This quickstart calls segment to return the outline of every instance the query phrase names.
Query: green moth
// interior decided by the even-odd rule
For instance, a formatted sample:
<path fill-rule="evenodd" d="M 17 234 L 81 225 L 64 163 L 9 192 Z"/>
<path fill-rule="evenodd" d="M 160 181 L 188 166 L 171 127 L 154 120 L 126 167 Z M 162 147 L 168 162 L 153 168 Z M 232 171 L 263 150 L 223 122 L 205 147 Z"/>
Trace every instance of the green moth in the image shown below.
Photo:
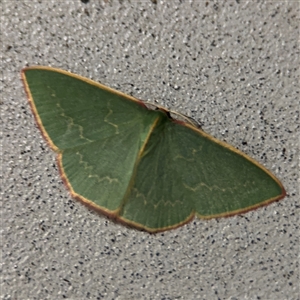
<path fill-rule="evenodd" d="M 159 107 L 155 110 L 148 109 L 142 101 L 85 78 L 59 69 L 37 66 L 22 69 L 22 77 L 32 110 L 40 130 L 51 147 L 57 154 L 57 159 L 61 176 L 73 196 L 92 208 L 110 217 L 133 227 L 151 232 L 159 232 L 180 226 L 190 221 L 196 215 L 205 219 L 229 216 L 244 212 L 283 198 L 286 193 L 284 187 L 277 178 L 262 166 L 242 152 L 227 144 L 214 138 L 192 124 L 171 118 L 168 110 Z"/>

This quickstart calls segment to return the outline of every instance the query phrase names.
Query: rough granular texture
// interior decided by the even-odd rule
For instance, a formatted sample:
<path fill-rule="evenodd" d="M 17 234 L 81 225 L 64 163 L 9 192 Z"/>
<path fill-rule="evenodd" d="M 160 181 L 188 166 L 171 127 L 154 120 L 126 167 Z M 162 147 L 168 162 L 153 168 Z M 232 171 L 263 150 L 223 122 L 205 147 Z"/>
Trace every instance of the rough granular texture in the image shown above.
<path fill-rule="evenodd" d="M 296 1 L 228 1 L 224 2 L 198 1 L 25 1 L 7 0 L 1 2 L 1 56 L 2 60 L 1 101 L 2 156 L 1 169 L 2 180 L 1 189 L 2 196 L 1 241 L 2 258 L 1 299 L 265 299 L 299 299 L 299 181 L 299 70 L 299 49 L 298 45 L 299 5 Z M 48 148 L 34 122 L 20 78 L 20 69 L 30 65 L 46 65 L 72 71 L 144 100 L 153 102 L 192 117 L 202 124 L 203 130 L 237 147 L 264 165 L 280 179 L 289 195 L 281 201 L 240 216 L 208 221 L 197 220 L 176 230 L 154 235 L 130 229 L 99 216 L 71 198 L 60 179 L 55 160 L 55 154 Z"/>

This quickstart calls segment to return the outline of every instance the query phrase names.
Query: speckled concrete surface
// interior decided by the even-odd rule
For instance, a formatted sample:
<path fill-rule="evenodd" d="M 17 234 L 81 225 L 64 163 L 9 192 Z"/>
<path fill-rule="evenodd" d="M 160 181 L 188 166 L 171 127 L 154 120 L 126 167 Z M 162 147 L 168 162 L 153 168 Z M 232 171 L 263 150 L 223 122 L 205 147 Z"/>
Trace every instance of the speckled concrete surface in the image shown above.
<path fill-rule="evenodd" d="M 225 3 L 206 1 L 144 1 L 109 1 L 91 0 L 86 4 L 79 1 L 10 1 L 1 1 L 1 106 L 2 151 L 1 286 L 1 299 L 265 299 L 299 299 L 299 149 L 299 1 L 229 1 Z M 286 199 L 240 216 L 208 221 L 198 220 L 178 229 L 161 234 L 151 235 L 116 224 L 90 211 L 70 197 L 59 176 L 54 154 L 47 146 L 34 122 L 20 78 L 21 67 L 39 64 L 62 68 L 96 80 L 142 99 L 152 101 L 190 116 L 201 122 L 205 131 L 237 147 L 263 164 L 281 179 L 288 192 Z"/>

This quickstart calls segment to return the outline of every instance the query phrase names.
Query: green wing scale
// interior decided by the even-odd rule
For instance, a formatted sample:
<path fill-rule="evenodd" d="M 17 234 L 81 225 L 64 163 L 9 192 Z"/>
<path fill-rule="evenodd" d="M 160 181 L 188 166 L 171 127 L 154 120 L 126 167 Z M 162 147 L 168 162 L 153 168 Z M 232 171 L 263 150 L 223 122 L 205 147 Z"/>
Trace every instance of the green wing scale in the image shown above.
<path fill-rule="evenodd" d="M 162 231 L 180 226 L 191 220 L 195 214 L 202 218 L 222 217 L 242 213 L 285 197 L 285 191 L 279 180 L 261 165 L 233 147 L 212 137 L 192 125 L 171 118 L 167 110 L 162 108 L 151 110 L 141 101 L 83 77 L 64 71 L 48 67 L 30 67 L 22 70 L 22 76 L 32 110 L 43 135 L 51 147 L 58 155 L 58 163 L 61 175 L 73 196 L 89 206 L 111 217 L 131 226 L 151 232 Z"/>

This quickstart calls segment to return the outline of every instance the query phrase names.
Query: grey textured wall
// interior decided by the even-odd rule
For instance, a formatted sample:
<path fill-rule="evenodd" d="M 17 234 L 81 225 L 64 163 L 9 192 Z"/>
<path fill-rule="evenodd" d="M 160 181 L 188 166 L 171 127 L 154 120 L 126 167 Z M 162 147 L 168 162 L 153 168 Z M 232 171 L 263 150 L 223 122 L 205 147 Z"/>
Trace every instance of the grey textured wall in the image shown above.
<path fill-rule="evenodd" d="M 297 259 L 299 252 L 299 144 L 299 1 L 156 1 L 109 1 L 91 0 L 85 4 L 79 1 L 1 1 L 1 68 L 2 72 L 1 89 L 2 168 L 1 269 L 1 299 L 265 299 L 299 299 L 299 267 Z M 205 131 L 237 147 L 270 169 L 283 183 L 288 193 L 286 199 L 243 215 L 230 218 L 207 221 L 197 219 L 181 228 L 160 234 L 151 235 L 116 224 L 90 211 L 70 197 L 59 176 L 54 154 L 47 146 L 34 122 L 20 78 L 20 69 L 29 65 L 48 65 L 68 70 L 93 79 L 142 99 L 151 101 L 188 115 L 201 122 Z"/>

